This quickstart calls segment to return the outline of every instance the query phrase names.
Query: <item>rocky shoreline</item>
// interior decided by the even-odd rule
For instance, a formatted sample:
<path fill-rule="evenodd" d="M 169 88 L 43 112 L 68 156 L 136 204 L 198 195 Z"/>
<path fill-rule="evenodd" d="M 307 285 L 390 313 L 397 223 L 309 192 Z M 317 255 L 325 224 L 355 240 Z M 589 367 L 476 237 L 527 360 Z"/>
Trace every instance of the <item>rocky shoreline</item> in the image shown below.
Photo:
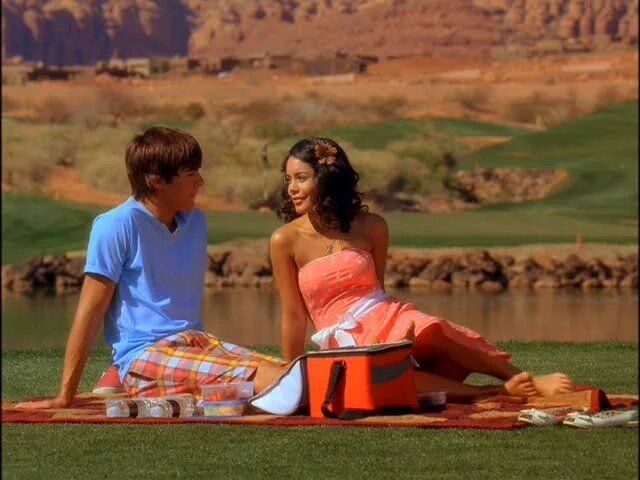
<path fill-rule="evenodd" d="M 525 253 L 517 248 L 471 249 L 390 249 L 387 262 L 385 283 L 387 287 L 421 289 L 443 292 L 468 290 L 496 293 L 511 289 L 529 289 L 636 290 L 638 286 L 638 253 L 636 248 L 622 247 L 614 251 L 591 251 L 586 247 L 557 249 L 531 248 Z M 267 242 L 262 240 L 210 246 L 208 250 L 208 267 L 205 278 L 205 286 L 209 288 L 271 288 L 273 279 L 267 252 Z M 77 292 L 83 283 L 84 252 L 70 252 L 64 255 L 38 256 L 26 262 L 3 266 L 2 271 L 2 291 L 20 294 L 31 294 L 37 291 L 47 291 L 60 295 Z"/>

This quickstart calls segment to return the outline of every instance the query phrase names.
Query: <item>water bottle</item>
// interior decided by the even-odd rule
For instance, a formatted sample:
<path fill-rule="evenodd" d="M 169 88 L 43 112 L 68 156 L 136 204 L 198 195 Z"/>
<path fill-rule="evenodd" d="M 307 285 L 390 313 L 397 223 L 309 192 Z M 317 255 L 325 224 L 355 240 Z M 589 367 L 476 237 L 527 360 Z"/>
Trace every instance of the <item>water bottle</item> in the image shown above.
<path fill-rule="evenodd" d="M 189 417 L 193 416 L 195 408 L 193 395 L 188 394 L 162 398 L 150 399 L 150 403 L 149 412 L 151 417 L 158 418 L 168 418 Z"/>
<path fill-rule="evenodd" d="M 114 399 L 106 401 L 106 415 L 110 418 L 144 418 L 150 416 L 149 405 L 148 401 L 143 399 Z"/>

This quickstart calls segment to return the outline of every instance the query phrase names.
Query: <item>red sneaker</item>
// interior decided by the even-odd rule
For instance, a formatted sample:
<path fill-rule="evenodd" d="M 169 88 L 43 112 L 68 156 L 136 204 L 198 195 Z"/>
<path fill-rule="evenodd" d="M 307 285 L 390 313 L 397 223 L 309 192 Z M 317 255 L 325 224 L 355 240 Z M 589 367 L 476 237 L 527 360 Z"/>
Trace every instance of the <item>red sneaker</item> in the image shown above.
<path fill-rule="evenodd" d="M 118 370 L 115 365 L 111 365 L 108 369 L 104 371 L 92 392 L 93 393 L 99 395 L 115 394 L 124 392 L 124 388 L 118 374 Z"/>

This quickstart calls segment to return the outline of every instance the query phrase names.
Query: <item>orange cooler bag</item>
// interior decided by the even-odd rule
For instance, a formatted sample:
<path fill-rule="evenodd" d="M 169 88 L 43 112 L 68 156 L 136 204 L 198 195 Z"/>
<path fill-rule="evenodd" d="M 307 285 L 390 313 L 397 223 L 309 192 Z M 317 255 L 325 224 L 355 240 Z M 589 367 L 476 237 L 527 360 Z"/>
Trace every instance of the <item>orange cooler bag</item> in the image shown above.
<path fill-rule="evenodd" d="M 407 413 L 418 409 L 418 401 L 411 358 L 412 344 L 409 340 L 392 344 L 381 344 L 364 347 L 352 347 L 314 352 L 307 354 L 306 368 L 309 402 L 309 412 L 312 417 L 325 417 L 346 419 L 357 418 L 372 414 L 393 413 Z"/>
<path fill-rule="evenodd" d="M 285 415 L 297 412 L 308 414 L 313 417 L 324 417 L 344 419 L 353 419 L 375 414 L 408 413 L 418 409 L 418 400 L 411 354 L 413 344 L 409 341 L 398 342 L 361 347 L 351 347 L 311 352 L 295 360 L 279 381 L 252 399 L 251 404 L 260 409 L 274 414 Z"/>

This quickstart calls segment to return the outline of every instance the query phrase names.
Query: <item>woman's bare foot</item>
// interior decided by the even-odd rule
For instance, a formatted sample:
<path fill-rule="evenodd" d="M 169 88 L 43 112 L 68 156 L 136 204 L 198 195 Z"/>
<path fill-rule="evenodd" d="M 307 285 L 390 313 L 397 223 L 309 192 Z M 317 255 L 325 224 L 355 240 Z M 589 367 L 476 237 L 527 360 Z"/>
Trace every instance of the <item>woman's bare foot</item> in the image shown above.
<path fill-rule="evenodd" d="M 533 378 L 531 374 L 527 372 L 522 372 L 515 375 L 505 382 L 503 386 L 508 395 L 524 397 L 530 396 L 534 396 L 538 393 L 533 382 Z"/>
<path fill-rule="evenodd" d="M 568 375 L 560 373 L 555 373 L 553 374 L 537 376 L 533 377 L 533 384 L 541 396 L 550 396 L 556 394 L 570 393 L 573 389 L 573 383 Z"/>

